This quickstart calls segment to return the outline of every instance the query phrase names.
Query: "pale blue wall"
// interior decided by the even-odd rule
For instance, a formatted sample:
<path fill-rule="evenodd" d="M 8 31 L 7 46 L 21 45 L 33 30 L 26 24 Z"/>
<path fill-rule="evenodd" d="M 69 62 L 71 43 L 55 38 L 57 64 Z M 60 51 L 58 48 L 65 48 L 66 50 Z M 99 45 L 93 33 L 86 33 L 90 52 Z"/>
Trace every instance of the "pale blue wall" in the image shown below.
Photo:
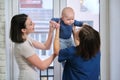
<path fill-rule="evenodd" d="M 110 76 L 110 80 L 120 80 L 120 0 L 110 0 L 110 5 L 109 3 L 110 8 L 109 6 L 110 10 L 109 8 L 110 12 L 110 17 L 109 15 L 110 21 L 110 45 L 111 43 L 110 48 L 110 72 L 111 70 L 110 74 L 111 72 Z"/>

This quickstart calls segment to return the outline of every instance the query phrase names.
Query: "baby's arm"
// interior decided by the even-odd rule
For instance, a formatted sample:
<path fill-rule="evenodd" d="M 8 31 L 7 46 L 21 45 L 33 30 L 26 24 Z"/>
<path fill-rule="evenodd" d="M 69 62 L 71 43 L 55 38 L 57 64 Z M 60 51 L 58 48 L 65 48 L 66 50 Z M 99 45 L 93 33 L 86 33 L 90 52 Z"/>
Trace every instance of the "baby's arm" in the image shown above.
<path fill-rule="evenodd" d="M 90 25 L 88 23 L 80 21 L 74 20 L 74 26 L 81 27 L 84 25 Z"/>
<path fill-rule="evenodd" d="M 58 23 L 60 20 L 60 18 L 53 18 L 50 20 L 54 21 Z"/>
<path fill-rule="evenodd" d="M 74 20 L 74 26 L 76 26 L 81 27 L 84 23 L 81 21 Z"/>

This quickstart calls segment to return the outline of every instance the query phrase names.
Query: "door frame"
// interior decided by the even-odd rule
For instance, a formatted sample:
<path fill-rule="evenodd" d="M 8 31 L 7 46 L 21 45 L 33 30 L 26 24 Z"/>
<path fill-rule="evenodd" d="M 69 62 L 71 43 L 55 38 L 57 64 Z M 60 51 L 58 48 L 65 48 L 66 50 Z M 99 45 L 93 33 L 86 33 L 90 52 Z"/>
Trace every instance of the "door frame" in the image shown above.
<path fill-rule="evenodd" d="M 109 42 L 108 42 L 110 38 L 110 33 L 108 27 L 109 29 L 109 10 L 108 12 L 109 8 L 109 0 L 100 0 L 100 32 L 102 45 L 101 43 L 101 54 L 102 52 L 101 59 L 101 80 L 110 80 L 110 55 L 108 54 L 110 50 Z M 6 57 L 7 55 L 6 61 L 7 59 L 6 64 L 7 64 L 6 71 L 7 72 L 6 79 L 9 80 L 14 80 L 14 65 L 13 67 L 14 61 L 13 54 L 9 54 L 13 52 L 9 52 L 12 47 L 12 44 L 9 38 L 9 36 L 10 22 L 12 15 L 13 17 L 13 15 L 18 13 L 18 0 L 5 0 L 5 27 L 6 27 L 5 30 L 5 35 L 6 51 Z M 63 7 L 67 6 L 67 0 L 54 0 L 54 5 L 55 3 L 54 8 L 57 10 L 54 10 L 54 17 L 60 17 L 60 13 Z M 57 62 L 57 57 L 54 62 L 56 66 L 54 71 L 55 75 L 55 79 L 54 80 L 62 79 L 61 78 L 61 76 L 58 76 L 62 73 L 60 72 L 61 73 L 56 72 L 61 70 L 60 69 Z"/>

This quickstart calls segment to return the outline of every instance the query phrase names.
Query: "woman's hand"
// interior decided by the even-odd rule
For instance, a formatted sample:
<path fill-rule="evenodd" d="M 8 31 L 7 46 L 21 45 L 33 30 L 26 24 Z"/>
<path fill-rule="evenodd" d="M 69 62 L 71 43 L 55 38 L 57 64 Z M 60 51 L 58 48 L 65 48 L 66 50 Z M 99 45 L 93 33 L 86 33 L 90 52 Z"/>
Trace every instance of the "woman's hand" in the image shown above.
<path fill-rule="evenodd" d="M 55 28 L 61 27 L 60 26 L 60 24 L 54 21 L 50 21 L 50 31 L 53 32 Z"/>

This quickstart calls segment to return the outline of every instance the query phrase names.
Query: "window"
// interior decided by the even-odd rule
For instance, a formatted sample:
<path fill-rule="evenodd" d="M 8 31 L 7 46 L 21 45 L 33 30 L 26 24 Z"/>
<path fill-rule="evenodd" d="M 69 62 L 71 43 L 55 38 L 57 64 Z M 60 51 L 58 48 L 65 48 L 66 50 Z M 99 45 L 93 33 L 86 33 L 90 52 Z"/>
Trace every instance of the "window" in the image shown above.
<path fill-rule="evenodd" d="M 49 22 L 53 15 L 53 0 L 19 0 L 19 13 L 24 13 L 30 16 L 35 24 L 35 32 L 32 34 L 31 35 L 32 38 L 41 42 L 45 42 L 46 39 L 48 34 L 49 26 Z M 48 69 L 44 71 L 42 71 L 38 70 L 38 71 L 40 75 L 40 80 L 53 80 L 54 76 L 53 72 L 54 70 L 54 63 L 52 63 Z M 41 59 L 44 59 L 48 57 L 52 54 L 52 47 L 51 50 L 36 50 L 37 53 Z"/>
<path fill-rule="evenodd" d="M 99 4 L 100 4 L 99 0 L 76 0 L 73 5 L 73 1 L 72 3 L 73 0 L 67 0 L 67 6 L 69 6 L 73 8 L 75 12 L 75 19 L 78 20 L 82 21 L 86 23 L 87 23 L 93 27 L 95 28 L 93 29 L 97 29 L 95 30 L 99 31 L 99 19 L 100 21 L 99 16 Z"/>

